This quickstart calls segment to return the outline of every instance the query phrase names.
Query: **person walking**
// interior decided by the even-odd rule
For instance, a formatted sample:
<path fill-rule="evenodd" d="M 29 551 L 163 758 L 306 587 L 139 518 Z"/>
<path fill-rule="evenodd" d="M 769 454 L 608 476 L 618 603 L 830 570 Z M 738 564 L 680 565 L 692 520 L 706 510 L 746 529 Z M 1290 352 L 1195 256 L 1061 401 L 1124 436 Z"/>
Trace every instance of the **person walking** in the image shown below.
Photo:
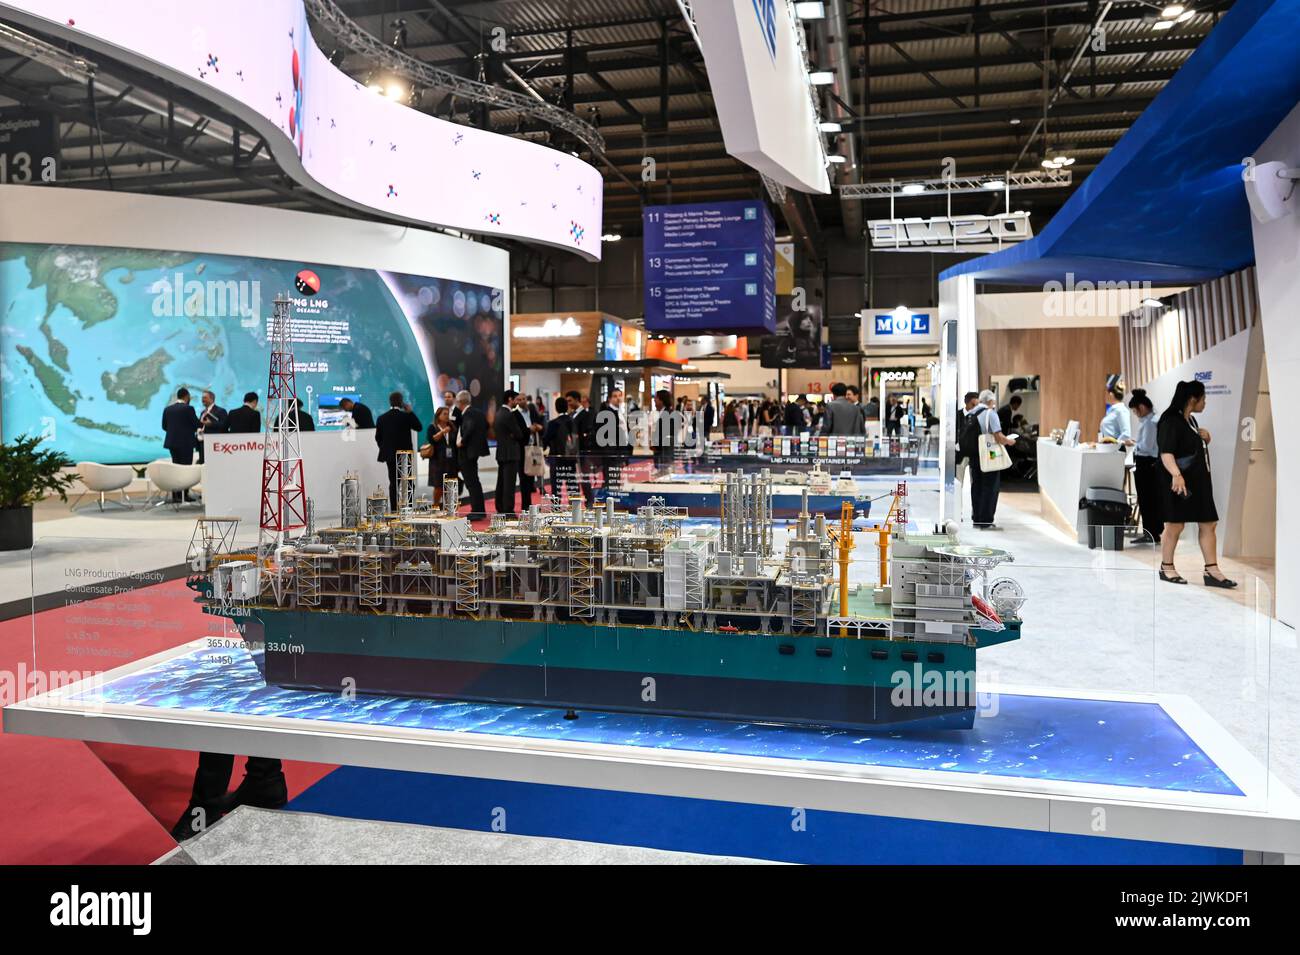
<path fill-rule="evenodd" d="M 820 434 L 834 436 L 846 436 L 861 435 L 865 434 L 864 421 L 859 406 L 848 399 L 848 386 L 842 382 L 836 382 L 832 387 L 832 400 L 827 404 Z"/>
<path fill-rule="evenodd" d="M 496 457 L 498 464 L 497 486 L 495 496 L 495 509 L 497 514 L 514 516 L 515 512 L 515 501 L 521 469 L 526 432 L 522 421 L 514 407 L 519 394 L 509 388 L 503 395 L 503 405 L 499 407 L 494 420 L 494 430 L 497 444 Z"/>
<path fill-rule="evenodd" d="M 1000 490 L 1001 471 L 986 471 L 980 466 L 979 439 L 980 434 L 990 435 L 997 444 L 1008 446 L 1014 444 L 1015 436 L 1003 434 L 997 413 L 995 394 L 990 390 L 983 390 L 978 397 L 978 408 L 967 417 L 967 422 L 963 452 L 970 460 L 972 508 L 972 525 L 979 529 L 996 530 L 995 519 Z"/>
<path fill-rule="evenodd" d="M 405 402 L 401 392 L 395 391 L 389 395 L 390 408 L 379 417 L 375 427 L 375 440 L 378 447 L 378 461 L 385 463 L 388 471 L 390 509 L 395 512 L 397 508 L 397 455 L 399 451 L 415 451 L 411 433 L 423 430 L 423 426 L 409 404 Z"/>
<path fill-rule="evenodd" d="M 1161 537 L 1162 561 L 1159 576 L 1162 581 L 1177 584 L 1188 583 L 1178 573 L 1174 562 L 1177 543 L 1187 523 L 1198 523 L 1198 540 L 1204 562 L 1203 582 L 1207 587 L 1231 589 L 1238 583 L 1225 577 L 1217 566 L 1217 514 L 1208 454 L 1211 434 L 1199 426 L 1194 415 L 1204 411 L 1206 400 L 1205 386 L 1200 380 L 1178 382 L 1169 407 L 1162 413 L 1157 428 L 1157 444 L 1166 477 L 1162 482 L 1164 527 Z"/>
<path fill-rule="evenodd" d="M 469 519 L 480 520 L 486 517 L 484 494 L 478 470 L 478 461 L 489 454 L 487 435 L 488 423 L 483 412 L 471 405 L 471 396 L 468 390 L 460 390 L 455 397 L 457 412 L 455 442 L 457 450 L 457 468 L 470 502 Z"/>

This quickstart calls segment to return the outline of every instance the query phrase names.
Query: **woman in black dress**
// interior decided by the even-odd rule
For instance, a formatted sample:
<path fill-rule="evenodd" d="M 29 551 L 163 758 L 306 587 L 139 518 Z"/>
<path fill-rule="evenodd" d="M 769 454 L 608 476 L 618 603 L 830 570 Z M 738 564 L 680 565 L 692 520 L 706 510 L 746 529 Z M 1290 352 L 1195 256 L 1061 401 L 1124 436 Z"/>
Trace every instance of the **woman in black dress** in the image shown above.
<path fill-rule="evenodd" d="M 1157 441 L 1160 458 L 1168 477 L 1162 484 L 1165 526 L 1161 537 L 1162 563 L 1159 574 L 1161 580 L 1178 584 L 1188 583 L 1177 572 L 1174 562 L 1175 548 L 1186 523 L 1197 522 L 1199 544 L 1205 562 L 1204 581 L 1206 586 L 1225 588 L 1237 587 L 1237 583 L 1223 576 L 1217 565 L 1217 512 L 1214 502 L 1208 452 L 1210 434 L 1199 427 L 1193 415 L 1204 410 L 1206 398 L 1203 382 L 1193 380 L 1179 382 L 1170 405 L 1163 413 L 1158 424 Z"/>

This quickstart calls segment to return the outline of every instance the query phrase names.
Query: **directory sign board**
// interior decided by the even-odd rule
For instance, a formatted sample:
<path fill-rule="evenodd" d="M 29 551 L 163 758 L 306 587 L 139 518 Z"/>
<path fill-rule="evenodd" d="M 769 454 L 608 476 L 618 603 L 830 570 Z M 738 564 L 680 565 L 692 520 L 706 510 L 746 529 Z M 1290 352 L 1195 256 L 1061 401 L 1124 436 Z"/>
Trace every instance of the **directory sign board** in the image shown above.
<path fill-rule="evenodd" d="M 650 207 L 643 210 L 645 271 L 645 323 L 647 330 L 661 332 L 737 332 L 764 334 L 776 329 L 774 223 L 771 213 L 760 199 Z"/>

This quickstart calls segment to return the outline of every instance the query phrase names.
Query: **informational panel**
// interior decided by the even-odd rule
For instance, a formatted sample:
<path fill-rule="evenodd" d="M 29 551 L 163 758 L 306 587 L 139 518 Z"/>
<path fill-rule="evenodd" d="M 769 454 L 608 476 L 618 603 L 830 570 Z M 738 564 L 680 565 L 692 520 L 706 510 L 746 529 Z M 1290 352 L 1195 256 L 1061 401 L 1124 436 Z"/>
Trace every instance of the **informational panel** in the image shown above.
<path fill-rule="evenodd" d="M 275 295 L 289 290 L 293 305 L 292 335 L 298 393 L 312 418 L 337 395 L 350 394 L 380 414 L 391 391 L 401 390 L 423 418 L 434 410 L 433 391 L 468 389 L 486 410 L 500 400 L 505 369 L 503 291 L 445 278 L 247 257 L 149 249 L 0 242 L 0 387 L 4 440 L 35 433 L 76 460 L 141 463 L 162 456 L 161 412 L 180 386 L 188 387 L 197 405 L 200 391 L 212 389 L 220 406 L 234 409 L 248 390 L 266 399 L 268 352 L 266 329 Z"/>
<path fill-rule="evenodd" d="M 378 92 L 335 67 L 313 39 L 302 0 L 133 0 L 117 4 L 94 0 L 0 0 L 0 15 L 122 60 L 202 95 L 245 120 L 265 137 L 278 163 L 308 188 L 354 207 L 413 222 L 541 242 L 598 261 L 601 256 L 603 178 L 599 170 L 568 152 L 523 139 L 443 120 L 402 102 L 417 93 L 397 78 L 381 77 L 396 95 Z"/>
<path fill-rule="evenodd" d="M 308 495 L 314 502 L 316 520 L 324 526 L 341 519 L 341 482 L 346 474 L 353 473 L 358 476 L 362 498 L 380 489 L 386 494 L 388 489 L 386 464 L 377 461 L 377 447 L 373 430 L 307 432 L 299 436 L 304 468 L 304 482 Z M 202 480 L 205 511 L 208 515 L 239 517 L 243 526 L 256 528 L 260 519 L 260 497 L 264 444 L 262 434 L 219 435 L 208 438 Z"/>
<path fill-rule="evenodd" d="M 806 192 L 826 194 L 830 189 L 825 156 L 814 110 L 799 33 L 803 29 L 792 15 L 792 6 L 784 0 L 709 0 L 692 4 L 714 102 L 728 153 L 786 186 Z"/>
<path fill-rule="evenodd" d="M 724 202 L 648 207 L 643 211 L 645 271 L 645 326 L 653 332 L 740 332 L 762 334 L 776 330 L 774 223 L 766 204 L 756 199 Z"/>
<path fill-rule="evenodd" d="M 0 183 L 27 184 L 51 183 L 57 179 L 58 151 L 57 122 L 52 113 L 23 107 L 0 107 Z"/>
<path fill-rule="evenodd" d="M 878 346 L 937 345 L 939 340 L 939 325 L 937 311 L 932 309 L 914 310 L 902 306 L 889 310 L 866 310 L 862 313 L 861 340 L 863 347 Z"/>

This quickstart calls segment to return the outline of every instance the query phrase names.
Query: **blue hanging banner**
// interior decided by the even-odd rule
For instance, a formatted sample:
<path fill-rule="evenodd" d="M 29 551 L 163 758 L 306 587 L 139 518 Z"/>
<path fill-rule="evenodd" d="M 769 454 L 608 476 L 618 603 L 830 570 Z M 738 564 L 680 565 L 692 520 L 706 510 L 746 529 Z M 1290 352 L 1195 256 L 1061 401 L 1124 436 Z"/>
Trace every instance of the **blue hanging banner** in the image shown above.
<path fill-rule="evenodd" d="M 774 220 L 765 203 L 757 199 L 724 202 L 648 207 L 643 210 L 645 274 L 645 326 L 652 332 L 716 332 L 767 334 L 776 330 Z"/>

